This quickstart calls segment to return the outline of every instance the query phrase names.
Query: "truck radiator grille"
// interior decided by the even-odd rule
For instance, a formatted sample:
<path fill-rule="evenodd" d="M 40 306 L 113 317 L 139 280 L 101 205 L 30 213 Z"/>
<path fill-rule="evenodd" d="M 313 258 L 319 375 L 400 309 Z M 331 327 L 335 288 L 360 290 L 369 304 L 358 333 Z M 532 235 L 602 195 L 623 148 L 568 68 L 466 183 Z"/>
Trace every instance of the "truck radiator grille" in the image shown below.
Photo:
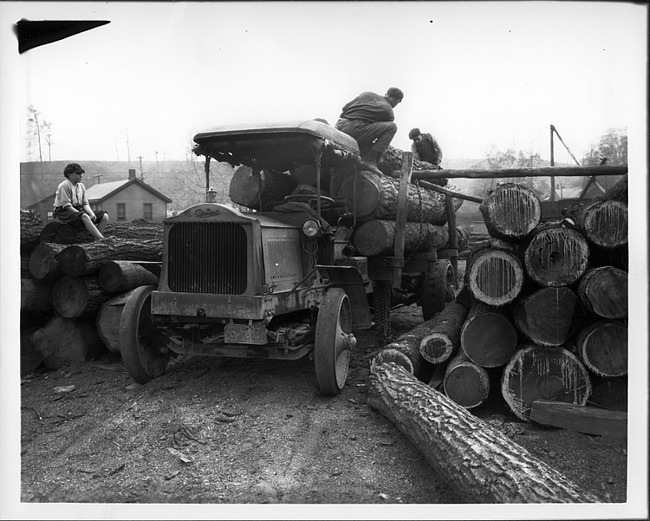
<path fill-rule="evenodd" d="M 178 223 L 171 227 L 168 238 L 168 283 L 170 290 L 181 292 L 240 295 L 247 290 L 247 275 L 248 243 L 246 231 L 242 225 L 234 223 L 212 223 Z"/>

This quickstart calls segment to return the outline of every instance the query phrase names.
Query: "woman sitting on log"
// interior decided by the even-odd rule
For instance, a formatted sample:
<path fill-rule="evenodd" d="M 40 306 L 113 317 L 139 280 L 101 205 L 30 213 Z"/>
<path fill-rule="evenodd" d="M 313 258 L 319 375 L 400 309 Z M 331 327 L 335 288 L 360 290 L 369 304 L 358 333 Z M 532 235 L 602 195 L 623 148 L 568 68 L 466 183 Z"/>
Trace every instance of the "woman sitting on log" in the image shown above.
<path fill-rule="evenodd" d="M 104 239 L 103 231 L 105 230 L 109 217 L 107 212 L 100 210 L 94 213 L 87 200 L 85 187 L 81 181 L 84 171 L 79 164 L 71 163 L 66 166 L 64 170 L 65 181 L 61 182 L 57 188 L 54 204 L 54 217 L 63 223 L 79 228 L 84 226 L 95 239 Z"/>

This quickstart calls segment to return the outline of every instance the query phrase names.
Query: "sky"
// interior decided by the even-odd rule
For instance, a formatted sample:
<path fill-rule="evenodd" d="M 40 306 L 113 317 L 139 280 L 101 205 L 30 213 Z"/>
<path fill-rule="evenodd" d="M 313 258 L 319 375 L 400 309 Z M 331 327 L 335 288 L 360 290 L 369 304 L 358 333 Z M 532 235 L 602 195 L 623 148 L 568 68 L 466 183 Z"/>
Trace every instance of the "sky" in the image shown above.
<path fill-rule="evenodd" d="M 395 110 L 398 132 L 391 145 L 409 150 L 408 130 L 416 126 L 435 135 L 448 159 L 482 159 L 491 148 L 523 150 L 549 159 L 551 123 L 578 159 L 610 128 L 626 128 L 645 97 L 643 92 L 646 26 L 642 6 L 624 3 L 552 2 L 248 2 L 157 3 L 153 2 L 1 2 L 2 22 L 54 19 L 111 20 L 109 24 L 24 53 L 17 60 L 21 132 L 20 160 L 38 159 L 25 146 L 27 106 L 31 105 L 53 126 L 52 160 L 184 159 L 191 146 L 194 133 L 221 124 L 323 118 L 334 124 L 344 104 L 364 90 L 384 93 L 391 85 L 403 89 L 406 98 Z M 567 151 L 556 146 L 556 162 L 572 162 Z"/>
<path fill-rule="evenodd" d="M 3 469 L 0 505 L 7 496 L 15 507 L 21 472 L 14 456 L 8 468 L 6 456 L 20 450 L 19 422 L 5 419 L 19 416 L 17 359 L 19 308 L 11 296 L 20 295 L 18 197 L 19 162 L 31 159 L 25 146 L 27 107 L 32 104 L 51 125 L 54 142 L 50 158 L 63 161 L 184 159 L 192 147 L 193 134 L 223 124 L 326 118 L 333 125 L 346 102 L 367 89 L 382 94 L 391 86 L 402 88 L 406 96 L 394 111 L 398 130 L 392 145 L 408 151 L 408 131 L 415 126 L 433 134 L 442 146 L 445 159 L 482 159 L 490 149 L 513 149 L 550 158 L 550 125 L 554 125 L 577 159 L 610 128 L 628 128 L 631 190 L 630 217 L 631 302 L 630 333 L 637 348 L 629 375 L 641 393 L 631 405 L 640 430 L 631 429 L 630 461 L 647 461 L 647 284 L 647 5 L 619 2 L 129 2 L 0 2 L 0 281 L 0 398 Z M 110 20 L 109 24 L 18 55 L 12 24 L 20 20 Z M 634 517 L 643 518 L 646 473 L 629 482 Z M 590 514 L 615 518 L 630 511 L 616 505 L 595 505 Z M 584 510 L 544 512 L 551 518 L 583 518 Z M 70 518 L 69 505 L 61 509 L 51 507 L 41 518 Z M 89 518 L 120 517 L 114 510 L 90 511 Z M 556 143 L 556 162 L 572 163 L 569 154 Z M 182 512 L 170 510 L 159 519 L 184 517 Z M 523 518 L 516 510 L 500 518 Z M 22 509 L 23 517 L 35 518 L 32 510 Z"/>

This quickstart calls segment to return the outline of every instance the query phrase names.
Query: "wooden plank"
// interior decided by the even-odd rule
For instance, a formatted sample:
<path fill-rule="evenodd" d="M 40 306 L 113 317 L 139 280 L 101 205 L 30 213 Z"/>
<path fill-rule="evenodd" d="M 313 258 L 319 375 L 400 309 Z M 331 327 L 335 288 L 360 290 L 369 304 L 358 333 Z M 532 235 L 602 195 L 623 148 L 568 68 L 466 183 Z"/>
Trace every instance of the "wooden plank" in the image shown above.
<path fill-rule="evenodd" d="M 532 405 L 530 416 L 532 422 L 578 432 L 589 434 L 620 438 L 627 438 L 627 413 L 579 405 L 563 402 L 544 400 L 535 400 Z"/>
<path fill-rule="evenodd" d="M 571 167 L 508 168 L 496 170 L 468 169 L 446 170 L 414 170 L 412 175 L 413 179 L 431 179 L 444 178 L 448 179 L 467 178 L 476 179 L 481 178 L 488 179 L 530 177 L 545 177 L 549 176 L 560 177 L 572 177 L 618 175 L 623 175 L 628 173 L 628 165 L 615 166 L 599 165 L 600 166 L 586 167 L 579 166 Z"/>

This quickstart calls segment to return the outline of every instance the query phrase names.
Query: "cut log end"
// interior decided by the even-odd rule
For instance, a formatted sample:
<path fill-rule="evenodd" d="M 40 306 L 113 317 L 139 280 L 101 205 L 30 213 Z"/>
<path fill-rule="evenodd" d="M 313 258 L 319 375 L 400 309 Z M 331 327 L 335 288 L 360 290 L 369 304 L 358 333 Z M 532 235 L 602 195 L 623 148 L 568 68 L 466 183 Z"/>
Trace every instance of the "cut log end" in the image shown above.
<path fill-rule="evenodd" d="M 464 354 L 473 362 L 481 367 L 490 368 L 501 367 L 509 361 L 516 351 L 518 339 L 517 331 L 510 319 L 501 313 L 486 306 L 472 313 L 471 312 L 461 331 L 461 347 Z"/>
<path fill-rule="evenodd" d="M 372 361 L 371 368 L 383 364 L 394 363 L 403 368 L 412 375 L 414 372 L 414 368 L 412 362 L 406 355 L 395 349 L 387 348 L 378 353 Z"/>
<path fill-rule="evenodd" d="M 434 364 L 439 364 L 449 359 L 454 350 L 454 345 L 449 336 L 443 333 L 435 332 L 423 337 L 420 346 L 420 352 L 425 360 Z"/>
<path fill-rule="evenodd" d="M 489 395 L 490 385 L 488 373 L 481 367 L 467 360 L 463 360 L 458 362 L 452 361 L 447 369 L 444 380 L 444 391 L 446 395 L 456 403 L 468 409 L 474 408 L 482 404 Z"/>
<path fill-rule="evenodd" d="M 519 294 L 523 286 L 524 278 L 524 272 L 520 262 L 513 253 L 495 249 L 487 249 L 472 259 L 468 274 L 469 289 L 474 297 L 481 302 L 494 306 L 501 306 L 512 302 Z"/>
<path fill-rule="evenodd" d="M 583 225 L 586 235 L 594 244 L 606 248 L 615 248 L 627 244 L 628 240 L 628 217 L 627 204 L 617 201 L 602 201 L 590 207 L 585 214 Z"/>
<path fill-rule="evenodd" d="M 608 377 L 615 377 L 627 375 L 628 369 L 628 332 L 626 324 L 621 321 L 607 321 L 603 320 L 590 325 L 579 332 L 576 341 L 581 358 L 587 368 L 599 376 Z"/>

